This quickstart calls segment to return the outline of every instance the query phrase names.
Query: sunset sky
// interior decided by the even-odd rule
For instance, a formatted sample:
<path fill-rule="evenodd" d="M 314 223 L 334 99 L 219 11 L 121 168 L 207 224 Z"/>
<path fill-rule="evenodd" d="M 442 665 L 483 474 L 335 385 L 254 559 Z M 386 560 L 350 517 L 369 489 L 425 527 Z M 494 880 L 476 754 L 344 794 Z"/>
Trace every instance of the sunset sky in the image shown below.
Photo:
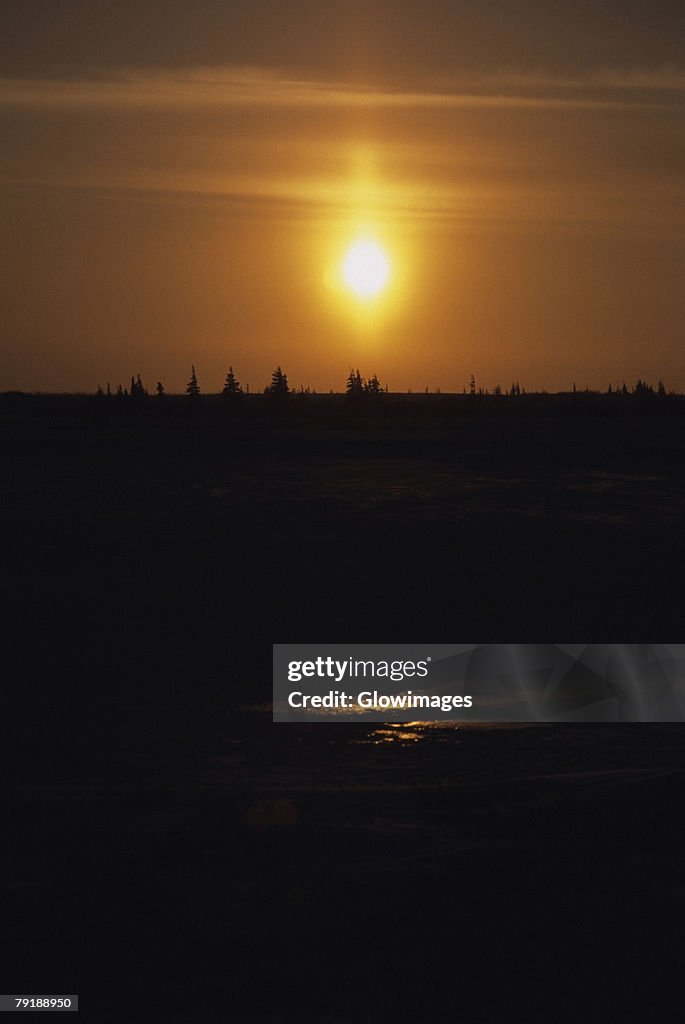
<path fill-rule="evenodd" d="M 0 389 L 87 391 L 140 374 L 147 385 L 182 390 L 194 362 L 202 391 L 219 391 L 229 363 L 251 390 L 261 390 L 279 362 L 294 386 L 342 389 L 350 365 L 396 389 L 462 390 L 472 372 L 483 388 L 518 380 L 529 390 L 598 387 L 643 378 L 685 391 L 685 130 L 685 5 L 681 2 L 506 0 L 344 0 L 2 0 L 0 7 L 0 215 L 2 363 Z M 349 246 L 360 238 L 375 240 L 389 261 L 389 284 L 372 298 L 361 298 L 343 284 L 340 269 Z"/>

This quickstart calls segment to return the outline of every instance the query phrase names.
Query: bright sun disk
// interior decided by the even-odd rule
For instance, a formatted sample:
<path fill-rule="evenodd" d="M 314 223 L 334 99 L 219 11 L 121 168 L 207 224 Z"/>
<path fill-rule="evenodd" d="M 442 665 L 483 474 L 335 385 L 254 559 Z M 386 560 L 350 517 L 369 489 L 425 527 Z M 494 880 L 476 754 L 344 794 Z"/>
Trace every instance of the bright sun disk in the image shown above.
<path fill-rule="evenodd" d="M 375 296 L 384 289 L 388 281 L 390 273 L 390 266 L 386 255 L 380 245 L 373 241 L 367 240 L 360 240 L 351 245 L 344 258 L 342 266 L 342 272 L 345 283 L 352 291 L 360 297 L 367 298 Z"/>

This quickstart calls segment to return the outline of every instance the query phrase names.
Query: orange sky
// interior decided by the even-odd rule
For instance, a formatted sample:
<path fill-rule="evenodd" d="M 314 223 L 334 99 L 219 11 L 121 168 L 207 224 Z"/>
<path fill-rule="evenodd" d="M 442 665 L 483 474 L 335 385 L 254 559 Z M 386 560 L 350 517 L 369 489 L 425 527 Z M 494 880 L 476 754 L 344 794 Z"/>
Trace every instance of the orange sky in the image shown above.
<path fill-rule="evenodd" d="M 350 364 L 396 389 L 462 390 L 472 372 L 485 388 L 519 379 L 529 390 L 608 385 L 642 377 L 685 390 L 683 269 L 685 214 L 683 205 L 685 66 L 679 65 L 673 39 L 685 27 L 678 5 L 613 4 L 600 15 L 587 4 L 585 20 L 562 4 L 350 4 L 345 25 L 334 21 L 342 5 L 200 3 L 192 15 L 183 5 L 156 3 L 89 6 L 66 0 L 7 0 L 0 16 L 4 78 L 0 78 L 1 341 L 3 354 L 0 389 L 87 390 L 140 373 L 146 383 L 180 391 L 194 362 L 203 391 L 219 390 L 229 362 L 253 391 L 263 388 L 278 361 L 294 385 L 341 389 Z M 360 233 L 372 233 L 386 248 L 393 270 L 390 288 L 377 302 L 363 304 L 330 282 L 347 246 Z"/>

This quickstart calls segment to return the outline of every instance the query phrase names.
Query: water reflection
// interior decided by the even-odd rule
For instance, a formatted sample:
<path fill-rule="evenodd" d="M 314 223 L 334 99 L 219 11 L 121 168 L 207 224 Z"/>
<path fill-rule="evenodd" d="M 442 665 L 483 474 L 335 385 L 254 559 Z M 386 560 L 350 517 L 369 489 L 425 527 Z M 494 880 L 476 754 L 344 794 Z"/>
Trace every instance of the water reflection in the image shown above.
<path fill-rule="evenodd" d="M 384 745 L 393 744 L 403 746 L 409 746 L 429 739 L 434 742 L 446 742 L 456 739 L 456 733 L 462 727 L 463 723 L 444 723 L 411 722 L 407 723 L 384 723 L 377 728 L 371 729 L 366 736 L 349 741 L 358 745 Z"/>

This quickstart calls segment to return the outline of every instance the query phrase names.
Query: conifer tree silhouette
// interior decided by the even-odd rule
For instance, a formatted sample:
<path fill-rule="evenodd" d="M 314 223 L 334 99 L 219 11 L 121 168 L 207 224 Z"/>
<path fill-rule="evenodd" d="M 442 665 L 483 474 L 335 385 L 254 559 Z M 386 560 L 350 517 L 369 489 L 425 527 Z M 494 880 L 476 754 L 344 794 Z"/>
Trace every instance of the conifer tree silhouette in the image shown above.
<path fill-rule="evenodd" d="M 266 393 L 283 396 L 289 393 L 289 387 L 286 375 L 280 366 L 277 366 L 273 372 L 271 384 L 265 389 Z"/>
<path fill-rule="evenodd" d="M 200 396 L 200 390 L 194 365 L 191 366 L 191 377 L 186 388 L 186 393 L 189 397 L 194 398 Z"/>
<path fill-rule="evenodd" d="M 365 389 L 366 393 L 374 397 L 376 397 L 383 393 L 383 389 L 377 376 L 374 374 L 366 384 Z"/>
<path fill-rule="evenodd" d="M 239 381 L 235 377 L 232 366 L 230 366 L 226 377 L 223 389 L 223 395 L 228 397 L 242 394 L 242 388 Z"/>
<path fill-rule="evenodd" d="M 365 388 L 365 382 L 361 376 L 359 369 L 353 370 L 351 367 L 346 382 L 346 393 L 348 396 L 355 397 L 361 394 Z"/>

